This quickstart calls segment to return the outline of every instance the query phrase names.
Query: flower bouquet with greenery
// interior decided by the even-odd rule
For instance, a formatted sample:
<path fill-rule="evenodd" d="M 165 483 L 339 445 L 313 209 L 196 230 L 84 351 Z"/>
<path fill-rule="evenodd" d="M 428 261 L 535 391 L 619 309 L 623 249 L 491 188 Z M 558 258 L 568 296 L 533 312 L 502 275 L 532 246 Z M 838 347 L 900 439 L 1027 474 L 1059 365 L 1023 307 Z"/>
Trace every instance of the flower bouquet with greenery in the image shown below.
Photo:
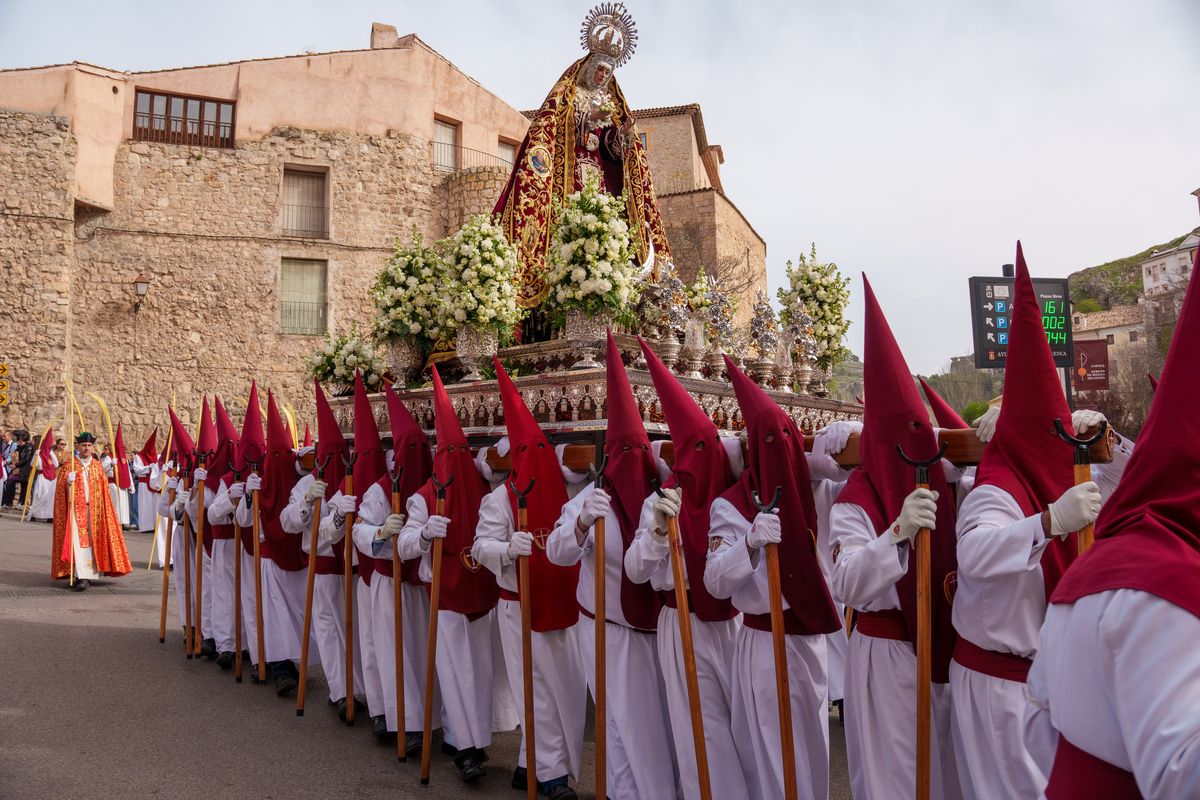
<path fill-rule="evenodd" d="M 356 324 L 352 324 L 350 332 L 335 336 L 326 331 L 324 344 L 303 360 L 306 374 L 332 389 L 336 395 L 353 389 L 355 370 L 361 370 L 365 386 L 370 391 L 378 391 L 383 384 L 385 368 L 383 360 L 356 330 Z"/>
<path fill-rule="evenodd" d="M 849 350 L 841 343 L 850 323 L 844 316 L 849 300 L 849 278 L 842 278 L 835 263 L 823 264 L 817 261 L 814 243 L 809 257 L 801 255 L 794 266 L 790 260 L 787 264 L 788 286 L 777 289 L 777 297 L 783 308 L 781 319 L 786 327 L 803 323 L 803 314 L 807 314 L 811 321 L 811 334 L 815 342 L 813 350 L 815 363 L 822 370 L 830 371 L 849 355 Z"/>
<path fill-rule="evenodd" d="M 378 342 L 388 344 L 406 340 L 417 342 L 421 340 L 436 341 L 441 332 L 438 310 L 438 288 L 441 284 L 444 267 L 441 257 L 432 249 L 424 246 L 421 235 L 414 226 L 410 245 L 402 247 L 397 237 L 393 253 L 377 276 L 371 292 L 375 313 L 372 323 L 372 337 Z"/>
<path fill-rule="evenodd" d="M 526 309 L 518 304 L 517 254 L 501 228 L 488 215 L 475 215 L 452 237 L 438 242 L 443 254 L 443 270 L 440 285 L 436 287 L 440 298 L 438 320 L 442 335 L 448 337 L 467 327 L 493 330 L 504 340 L 511 336 L 512 328 L 526 315 Z"/>

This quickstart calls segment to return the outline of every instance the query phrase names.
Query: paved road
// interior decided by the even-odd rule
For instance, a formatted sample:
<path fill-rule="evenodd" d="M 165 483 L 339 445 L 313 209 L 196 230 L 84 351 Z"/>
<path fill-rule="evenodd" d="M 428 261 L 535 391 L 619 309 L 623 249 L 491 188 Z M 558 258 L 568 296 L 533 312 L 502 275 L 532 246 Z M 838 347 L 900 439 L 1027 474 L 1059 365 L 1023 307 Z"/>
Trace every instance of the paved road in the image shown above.
<path fill-rule="evenodd" d="M 169 604 L 167 644 L 160 645 L 157 638 L 162 572 L 146 570 L 150 547 L 149 534 L 126 533 L 129 553 L 138 567 L 132 575 L 100 582 L 79 595 L 66 590 L 66 582 L 49 580 L 50 526 L 0 514 L 0 798 L 207 798 L 351 798 L 381 796 L 434 800 L 483 796 L 519 800 L 523 795 L 508 786 L 519 745 L 519 731 L 496 735 L 490 749 L 489 776 L 470 788 L 459 781 L 451 760 L 435 751 L 430 787 L 419 786 L 419 757 L 397 764 L 394 742 L 383 746 L 372 739 L 365 721 L 348 729 L 324 703 L 328 691 L 320 669 L 310 672 L 306 716 L 295 716 L 295 698 L 279 699 L 271 688 L 252 684 L 247 676 L 241 685 L 211 662 L 184 659 L 182 629 L 173 597 Z M 831 720 L 832 772 L 831 800 L 851 798 L 846 770 L 844 735 L 835 713 Z M 593 799 L 593 749 L 589 719 L 579 797 Z"/>

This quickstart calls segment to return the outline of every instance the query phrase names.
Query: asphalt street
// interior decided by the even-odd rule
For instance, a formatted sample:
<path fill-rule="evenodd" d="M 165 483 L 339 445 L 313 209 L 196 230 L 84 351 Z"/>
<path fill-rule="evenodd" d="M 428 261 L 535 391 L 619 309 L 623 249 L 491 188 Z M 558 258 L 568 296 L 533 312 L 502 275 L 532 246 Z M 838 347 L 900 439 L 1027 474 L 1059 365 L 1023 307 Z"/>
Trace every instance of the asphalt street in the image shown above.
<path fill-rule="evenodd" d="M 305 716 L 295 715 L 295 696 L 280 699 L 270 687 L 251 683 L 248 666 L 242 684 L 208 660 L 186 660 L 176 601 L 168 602 L 167 643 L 158 643 L 162 571 L 148 569 L 151 535 L 126 532 L 127 546 L 136 568 L 130 576 L 97 582 L 85 593 L 70 592 L 65 581 L 49 580 L 51 525 L 29 522 L 0 513 L 0 799 L 51 798 L 344 798 L 377 797 L 436 799 L 490 797 L 518 800 L 525 795 L 509 786 L 519 747 L 519 730 L 494 736 L 487 776 L 470 787 L 461 782 L 451 759 L 435 750 L 429 787 L 419 785 L 419 756 L 398 764 L 394 740 L 384 745 L 372 739 L 366 714 L 355 727 L 347 727 L 326 704 L 327 686 L 319 667 L 309 673 Z M 831 715 L 831 800 L 850 799 L 843 728 Z M 581 798 L 593 798 L 593 724 L 589 714 L 581 777 L 576 788 Z"/>

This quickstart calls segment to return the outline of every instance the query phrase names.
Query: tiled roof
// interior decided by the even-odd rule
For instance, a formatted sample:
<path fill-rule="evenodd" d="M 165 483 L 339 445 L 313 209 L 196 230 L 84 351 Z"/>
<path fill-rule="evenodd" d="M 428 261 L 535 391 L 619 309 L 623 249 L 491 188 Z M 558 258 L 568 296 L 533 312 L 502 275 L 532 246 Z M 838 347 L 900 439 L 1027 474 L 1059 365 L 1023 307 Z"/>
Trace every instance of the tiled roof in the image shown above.
<path fill-rule="evenodd" d="M 1084 314 L 1077 314 L 1073 316 L 1082 318 L 1080 324 L 1074 325 L 1073 329 L 1078 331 L 1087 330 L 1091 331 L 1142 324 L 1144 320 L 1144 312 L 1142 307 L 1138 305 L 1124 305 L 1114 307 L 1108 310 Z"/>

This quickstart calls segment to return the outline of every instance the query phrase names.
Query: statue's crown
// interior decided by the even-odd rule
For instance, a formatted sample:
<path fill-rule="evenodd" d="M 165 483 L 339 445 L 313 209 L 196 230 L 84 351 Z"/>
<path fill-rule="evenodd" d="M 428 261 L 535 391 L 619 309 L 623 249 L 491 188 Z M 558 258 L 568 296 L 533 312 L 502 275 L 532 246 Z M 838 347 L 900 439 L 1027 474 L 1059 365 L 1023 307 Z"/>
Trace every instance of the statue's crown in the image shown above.
<path fill-rule="evenodd" d="M 615 67 L 620 67 L 630 58 L 636 46 L 637 33 L 635 24 L 622 2 L 598 4 L 585 18 L 581 34 L 581 43 L 585 51 L 603 55 L 613 60 Z"/>

